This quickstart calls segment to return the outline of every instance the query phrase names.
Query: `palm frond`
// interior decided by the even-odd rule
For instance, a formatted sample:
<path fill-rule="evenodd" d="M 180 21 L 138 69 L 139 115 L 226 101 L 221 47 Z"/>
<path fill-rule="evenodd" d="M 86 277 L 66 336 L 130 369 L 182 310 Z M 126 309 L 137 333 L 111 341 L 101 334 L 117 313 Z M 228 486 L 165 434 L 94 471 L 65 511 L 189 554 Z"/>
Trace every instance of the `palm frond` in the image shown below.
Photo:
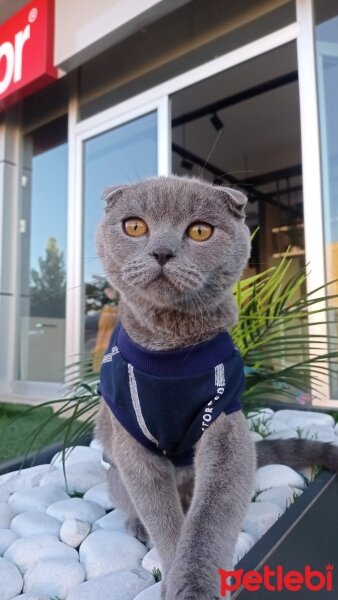
<path fill-rule="evenodd" d="M 318 326 L 327 326 L 335 321 L 325 317 L 333 307 L 329 305 L 337 301 L 337 295 L 326 293 L 332 282 L 304 294 L 303 288 L 306 281 L 306 271 L 299 272 L 288 279 L 288 275 L 292 259 L 285 256 L 277 267 L 262 273 L 262 277 L 248 286 L 245 280 L 237 284 L 235 294 L 239 307 L 239 320 L 232 332 L 233 339 L 241 352 L 249 372 L 246 378 L 246 389 L 243 402 L 262 401 L 269 393 L 270 399 L 294 399 L 301 392 L 314 393 L 320 398 L 323 393 L 323 378 L 337 372 L 338 342 L 338 335 L 331 333 L 318 333 Z M 245 298 L 242 292 L 242 288 L 246 291 Z M 311 326 L 309 327 L 309 314 L 311 318 Z"/>

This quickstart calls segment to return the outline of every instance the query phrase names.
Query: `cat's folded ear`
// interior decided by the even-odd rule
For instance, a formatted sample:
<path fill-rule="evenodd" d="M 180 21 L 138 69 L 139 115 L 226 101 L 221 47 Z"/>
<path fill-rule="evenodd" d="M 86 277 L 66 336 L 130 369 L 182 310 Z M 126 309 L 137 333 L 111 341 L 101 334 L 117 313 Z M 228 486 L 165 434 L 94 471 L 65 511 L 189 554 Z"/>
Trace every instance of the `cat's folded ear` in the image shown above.
<path fill-rule="evenodd" d="M 237 189 L 233 188 L 223 187 L 219 187 L 219 190 L 224 194 L 224 198 L 230 211 L 235 217 L 243 219 L 245 216 L 245 207 L 247 203 L 247 196 L 242 192 Z"/>
<path fill-rule="evenodd" d="M 129 186 L 125 184 L 121 185 L 118 185 L 112 186 L 108 188 L 105 188 L 102 194 L 102 198 L 103 200 L 106 204 L 106 209 L 111 207 L 114 203 L 115 201 L 120 195 L 123 191 L 125 189 Z"/>

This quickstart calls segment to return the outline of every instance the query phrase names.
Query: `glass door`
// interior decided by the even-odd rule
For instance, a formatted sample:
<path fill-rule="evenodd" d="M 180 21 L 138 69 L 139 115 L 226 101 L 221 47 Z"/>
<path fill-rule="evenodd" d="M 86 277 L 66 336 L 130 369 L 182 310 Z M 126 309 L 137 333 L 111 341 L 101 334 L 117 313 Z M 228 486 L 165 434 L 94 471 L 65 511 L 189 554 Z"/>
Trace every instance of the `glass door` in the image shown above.
<path fill-rule="evenodd" d="M 142 107 L 125 111 L 119 116 L 118 109 L 112 109 L 88 120 L 88 128 L 83 122 L 78 125 L 77 148 L 77 182 L 75 196 L 79 186 L 82 194 L 74 203 L 74 210 L 70 209 L 70 221 L 78 232 L 78 223 L 81 223 L 82 234 L 73 248 L 68 266 L 71 272 L 67 302 L 67 312 L 71 324 L 68 329 L 67 346 L 68 365 L 76 362 L 76 356 L 89 358 L 94 371 L 98 371 L 113 328 L 116 323 L 119 299 L 116 290 L 112 289 L 106 278 L 97 255 L 95 238 L 98 225 L 103 216 L 104 206 L 103 195 L 110 186 L 130 183 L 149 177 L 169 174 L 168 131 L 168 99 L 164 98 Z M 69 243 L 72 245 L 70 225 Z M 76 280 L 81 269 L 81 280 Z M 81 314 L 77 311 L 75 307 L 79 307 Z"/>
<path fill-rule="evenodd" d="M 87 140 L 84 144 L 84 301 L 84 352 L 92 354 L 94 371 L 99 371 L 101 360 L 117 318 L 118 293 L 111 288 L 102 271 L 102 267 L 96 255 L 95 235 L 97 226 L 103 215 L 104 202 L 100 200 L 105 189 L 112 185 L 129 183 L 157 174 L 157 115 L 155 110 L 150 113 Z"/>
<path fill-rule="evenodd" d="M 338 294 L 338 160 L 338 106 L 337 102 L 338 92 L 338 11 L 337 6 L 331 6 L 329 14 L 318 14 L 318 5 L 316 13 L 317 18 L 316 33 L 318 92 L 320 123 L 323 202 L 325 251 L 326 277 L 327 282 L 334 281 L 330 287 L 330 292 L 333 296 Z M 330 300 L 330 308 L 328 329 L 331 336 L 338 336 L 338 302 L 337 298 Z M 338 400 L 338 377 L 336 365 L 332 363 L 330 374 L 330 398 Z M 329 345 L 329 349 L 334 350 L 333 345 Z"/>

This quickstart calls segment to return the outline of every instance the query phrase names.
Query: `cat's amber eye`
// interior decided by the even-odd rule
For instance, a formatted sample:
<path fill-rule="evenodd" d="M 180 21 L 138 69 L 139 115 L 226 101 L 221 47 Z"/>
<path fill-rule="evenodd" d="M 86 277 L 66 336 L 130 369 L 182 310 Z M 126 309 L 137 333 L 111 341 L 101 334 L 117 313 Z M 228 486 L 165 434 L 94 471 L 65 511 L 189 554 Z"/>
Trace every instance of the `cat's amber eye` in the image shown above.
<path fill-rule="evenodd" d="M 210 225 L 206 223 L 202 222 L 197 222 L 192 224 L 188 227 L 187 232 L 187 236 L 195 241 L 205 241 L 209 239 L 213 232 L 214 228 Z"/>
<path fill-rule="evenodd" d="M 145 221 L 140 218 L 135 217 L 124 220 L 123 227 L 126 234 L 132 237 L 140 237 L 145 235 L 148 231 L 148 227 Z"/>

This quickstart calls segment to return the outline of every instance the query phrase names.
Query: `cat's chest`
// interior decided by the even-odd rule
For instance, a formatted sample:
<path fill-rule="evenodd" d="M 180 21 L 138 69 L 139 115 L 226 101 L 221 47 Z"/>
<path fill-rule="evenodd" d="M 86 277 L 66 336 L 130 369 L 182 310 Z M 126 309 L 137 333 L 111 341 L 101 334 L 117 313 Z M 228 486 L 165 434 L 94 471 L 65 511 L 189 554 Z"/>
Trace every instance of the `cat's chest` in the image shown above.
<path fill-rule="evenodd" d="M 153 361 L 151 370 L 148 355 L 148 372 L 142 371 L 124 358 L 116 345 L 112 345 L 103 360 L 100 376 L 100 392 L 113 414 L 131 435 L 144 446 L 157 453 L 168 456 L 176 464 L 189 464 L 192 458 L 191 451 L 203 433 L 222 412 L 230 413 L 241 408 L 240 398 L 244 383 L 242 359 L 236 350 L 226 360 L 213 365 L 205 361 L 204 366 L 210 366 L 199 372 L 188 373 L 190 368 L 182 368 L 173 360 L 173 355 L 169 353 L 168 357 L 161 355 L 159 364 Z M 191 367 L 196 366 L 194 359 L 189 358 L 188 363 Z M 199 356 L 194 349 L 199 364 L 204 356 Z M 134 356 L 135 362 L 139 363 L 138 358 Z M 182 374 L 175 375 L 177 371 Z"/>

